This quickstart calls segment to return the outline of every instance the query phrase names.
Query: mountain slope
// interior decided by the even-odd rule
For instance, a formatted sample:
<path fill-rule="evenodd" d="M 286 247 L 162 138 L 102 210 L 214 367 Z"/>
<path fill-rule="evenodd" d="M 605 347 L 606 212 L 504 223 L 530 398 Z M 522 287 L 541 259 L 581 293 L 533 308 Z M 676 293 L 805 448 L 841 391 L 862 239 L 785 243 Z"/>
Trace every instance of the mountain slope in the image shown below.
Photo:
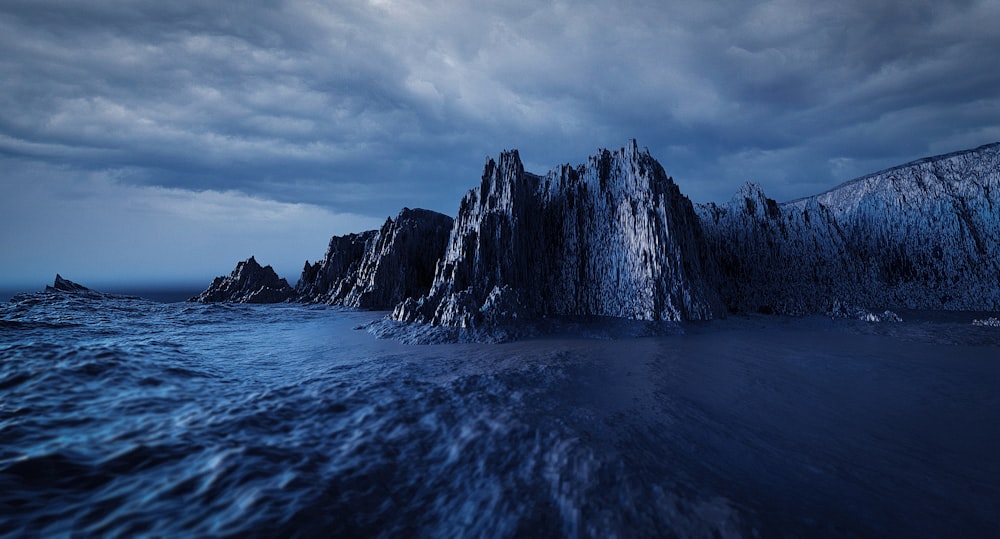
<path fill-rule="evenodd" d="M 415 297 L 427 292 L 433 279 L 435 264 L 443 253 L 452 225 L 452 218 L 429 210 L 404 208 L 395 219 L 388 218 L 379 230 L 333 237 L 324 259 L 313 264 L 306 264 L 296 289 L 297 301 L 323 303 L 368 309 L 389 309 L 409 297 Z"/>
<path fill-rule="evenodd" d="M 1000 310 L 1000 143 L 916 161 L 853 180 L 821 194 L 780 204 L 766 197 L 757 185 L 747 184 L 729 203 L 703 205 L 698 208 L 708 245 L 719 265 L 719 294 L 732 312 L 759 311 L 792 314 L 822 312 L 837 301 L 872 307 L 962 310 Z"/>
<path fill-rule="evenodd" d="M 565 165 L 541 177 L 525 172 L 517 151 L 506 152 L 486 164 L 480 186 L 464 196 L 443 259 L 439 263 L 429 295 L 407 301 L 397 307 L 392 316 L 395 320 L 456 327 L 479 327 L 550 316 L 608 316 L 642 320 L 711 319 L 716 303 L 715 294 L 704 275 L 713 273 L 703 251 L 700 225 L 690 202 L 647 151 L 640 151 L 634 141 L 615 152 L 603 150 L 578 167 Z"/>

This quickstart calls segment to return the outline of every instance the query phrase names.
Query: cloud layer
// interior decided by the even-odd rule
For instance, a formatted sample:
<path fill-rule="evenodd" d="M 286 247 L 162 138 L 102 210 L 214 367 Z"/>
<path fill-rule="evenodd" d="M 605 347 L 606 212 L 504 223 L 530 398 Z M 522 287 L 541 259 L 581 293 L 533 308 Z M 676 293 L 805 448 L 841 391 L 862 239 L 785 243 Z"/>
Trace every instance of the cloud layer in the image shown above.
<path fill-rule="evenodd" d="M 383 220 L 355 214 L 339 213 L 311 204 L 278 202 L 233 191 L 202 190 L 130 185 L 125 170 L 79 173 L 46 165 L 32 165 L 8 172 L 18 179 L 0 202 L 4 222 L 21 223 L 15 232 L 0 235 L 0 262 L 6 270 L 14 268 L 0 284 L 8 286 L 39 286 L 51 281 L 56 272 L 91 285 L 146 285 L 152 283 L 176 285 L 207 284 L 208 277 L 230 271 L 237 261 L 254 255 L 294 283 L 306 258 L 316 259 L 322 256 L 332 231 L 377 228 Z"/>
<path fill-rule="evenodd" d="M 1000 48 L 1000 3 L 995 1 L 801 2 L 524 2 L 400 1 L 203 3 L 199 2 L 10 0 L 0 6 L 0 153 L 6 171 L 44 170 L 44 175 L 3 173 L 3 190 L 47 189 L 52 194 L 73 185 L 80 194 L 95 187 L 80 178 L 113 177 L 119 193 L 187 197 L 194 211 L 208 193 L 228 193 L 230 203 L 258 200 L 380 220 L 407 204 L 453 213 L 461 194 L 477 182 L 483 159 L 505 148 L 520 148 L 529 168 L 540 173 L 564 161 L 579 162 L 600 146 L 618 146 L 634 136 L 653 153 L 695 201 L 726 199 L 747 178 L 761 183 L 772 197 L 787 199 L 820 191 L 857 175 L 916 158 L 1000 140 L 1000 73 L 994 59 Z M 44 205 L 33 210 L 38 217 L 60 218 Z M 32 226 L 5 216 L 6 229 Z"/>

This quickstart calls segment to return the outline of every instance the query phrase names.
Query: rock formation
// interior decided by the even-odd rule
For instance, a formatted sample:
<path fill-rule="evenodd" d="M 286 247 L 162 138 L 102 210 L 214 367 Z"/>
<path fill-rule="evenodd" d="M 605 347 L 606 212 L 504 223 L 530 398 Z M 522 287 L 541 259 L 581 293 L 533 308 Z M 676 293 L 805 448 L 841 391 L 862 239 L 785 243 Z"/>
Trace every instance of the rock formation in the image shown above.
<path fill-rule="evenodd" d="M 47 285 L 43 293 L 50 294 L 70 295 L 77 297 L 100 300 L 107 299 L 140 299 L 134 296 L 110 294 L 94 290 L 64 278 L 57 273 L 52 285 Z"/>
<path fill-rule="evenodd" d="M 324 259 L 313 264 L 307 262 L 297 287 L 295 296 L 298 301 L 317 302 L 366 309 L 389 309 L 409 297 L 418 297 L 428 291 L 434 276 L 435 265 L 444 252 L 452 225 L 452 218 L 429 210 L 404 208 L 393 221 L 390 217 L 379 230 L 333 237 Z"/>
<path fill-rule="evenodd" d="M 407 300 L 394 309 L 393 320 L 463 328 L 486 327 L 551 316 L 608 316 L 640 320 L 669 321 L 712 318 L 717 302 L 709 277 L 714 271 L 705 251 L 699 221 L 690 202 L 647 151 L 640 151 L 633 140 L 628 146 L 613 152 L 604 149 L 577 168 L 566 164 L 542 177 L 525 172 L 517 151 L 509 151 L 486 163 L 480 186 L 464 196 L 443 259 L 439 262 L 429 294 Z"/>
<path fill-rule="evenodd" d="M 332 304 L 342 304 L 344 299 L 354 286 L 359 269 L 369 243 L 377 234 L 376 229 L 365 232 L 332 237 L 325 255 L 323 259 L 312 264 L 306 262 L 296 287 L 294 296 L 296 301 Z"/>
<path fill-rule="evenodd" d="M 837 300 L 825 314 L 826 316 L 836 319 L 851 319 L 869 322 L 902 322 L 901 316 L 890 310 L 886 310 L 881 313 L 876 313 L 862 307 L 852 306 L 844 304 Z"/>
<path fill-rule="evenodd" d="M 605 317 L 651 322 L 709 319 L 726 313 L 820 314 L 874 321 L 899 320 L 888 308 L 1000 311 L 1000 143 L 914 162 L 859 178 L 819 195 L 779 204 L 748 182 L 729 203 L 693 206 L 655 159 L 633 141 L 623 149 L 601 151 L 576 168 L 566 164 L 542 176 L 525 172 L 516 149 L 487 162 L 479 186 L 465 194 L 455 220 L 435 212 L 405 209 L 378 230 L 332 238 L 324 259 L 305 266 L 296 290 L 251 258 L 194 299 L 200 301 L 276 302 L 288 299 L 370 309 L 394 309 L 388 321 L 373 331 L 420 340 L 451 339 L 468 329 L 472 339 L 488 328 L 541 326 L 543 321 Z"/>
<path fill-rule="evenodd" d="M 120 300 L 131 300 L 142 299 L 136 296 L 106 293 L 94 290 L 64 278 L 57 273 L 52 285 L 46 285 L 43 294 L 53 294 L 98 300 L 107 300 L 111 299 Z M 17 294 L 14 299 L 25 296 L 22 294 Z"/>
<path fill-rule="evenodd" d="M 294 291 L 284 278 L 279 278 L 270 265 L 261 267 L 252 255 L 248 260 L 239 262 L 234 270 L 227 276 L 222 276 L 215 278 L 209 287 L 200 294 L 188 301 L 207 302 L 264 303 L 277 303 L 285 301 L 291 298 Z"/>
<path fill-rule="evenodd" d="M 67 279 L 62 278 L 60 274 L 57 273 L 55 277 L 53 285 L 49 286 L 47 285 L 45 289 L 46 292 L 58 292 L 81 293 L 96 293 L 96 292 L 88 288 Z"/>
<path fill-rule="evenodd" d="M 822 313 L 838 302 L 870 308 L 892 308 L 1000 311 L 1000 144 L 992 144 L 972 150 L 928 158 L 859 178 L 818 195 L 780 204 L 766 197 L 758 186 L 747 184 L 731 201 L 722 205 L 708 204 L 698 208 L 708 245 L 720 270 L 717 287 L 730 312 Z"/>
<path fill-rule="evenodd" d="M 1000 319 L 994 317 L 990 317 L 985 319 L 977 319 L 973 320 L 972 325 L 976 326 L 985 327 L 989 327 L 1000 328 Z"/>

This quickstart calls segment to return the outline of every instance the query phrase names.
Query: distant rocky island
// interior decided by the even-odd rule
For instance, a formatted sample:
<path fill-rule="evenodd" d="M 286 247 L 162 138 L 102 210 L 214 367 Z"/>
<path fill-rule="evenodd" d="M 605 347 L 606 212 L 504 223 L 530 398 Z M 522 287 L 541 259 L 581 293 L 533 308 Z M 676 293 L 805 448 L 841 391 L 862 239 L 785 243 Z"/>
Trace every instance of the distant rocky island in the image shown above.
<path fill-rule="evenodd" d="M 446 331 L 473 336 L 495 329 L 560 318 L 599 317 L 656 322 L 712 319 L 731 313 L 798 315 L 820 313 L 874 320 L 898 320 L 889 309 L 1000 311 L 1000 143 L 916 161 L 850 181 L 822 194 L 782 203 L 767 198 L 759 186 L 748 183 L 726 204 L 693 205 L 653 157 L 633 141 L 619 150 L 600 150 L 580 166 L 564 165 L 542 176 L 526 172 L 516 149 L 486 162 L 480 185 L 465 194 L 455 219 L 427 210 L 405 208 L 377 230 L 332 237 L 324 259 L 305 266 L 295 289 L 252 257 L 191 301 L 262 303 L 292 301 L 391 311 L 380 331 L 391 333 Z"/>
<path fill-rule="evenodd" d="M 267 303 L 277 303 L 289 300 L 293 295 L 293 290 L 286 280 L 278 277 L 270 265 L 262 267 L 252 255 L 249 259 L 239 262 L 234 270 L 227 276 L 222 276 L 215 278 L 209 287 L 199 295 L 188 300 L 202 302 Z"/>
<path fill-rule="evenodd" d="M 132 300 L 140 299 L 139 297 L 130 295 L 114 294 L 102 292 L 92 289 L 72 281 L 63 277 L 57 273 L 55 277 L 52 285 L 46 285 L 42 293 L 46 295 L 56 295 L 61 297 L 82 298 L 97 300 L 113 300 L 117 299 Z M 33 294 L 29 293 L 23 293 L 14 296 L 11 301 L 18 301 Z"/>
<path fill-rule="evenodd" d="M 53 293 L 64 292 L 85 294 L 86 293 L 96 293 L 96 292 L 84 286 L 64 278 L 59 274 L 57 273 L 52 285 L 47 285 L 44 292 Z"/>

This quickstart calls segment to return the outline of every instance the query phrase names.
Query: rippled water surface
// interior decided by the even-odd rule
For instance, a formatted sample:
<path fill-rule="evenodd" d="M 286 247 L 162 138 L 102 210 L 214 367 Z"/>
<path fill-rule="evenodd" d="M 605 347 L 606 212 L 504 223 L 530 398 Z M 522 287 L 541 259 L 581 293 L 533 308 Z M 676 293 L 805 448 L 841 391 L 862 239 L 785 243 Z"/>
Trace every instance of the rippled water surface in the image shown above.
<path fill-rule="evenodd" d="M 403 345 L 356 329 L 381 315 L 317 307 L 164 304 L 132 299 L 94 299 L 44 293 L 20 296 L 0 307 L 0 535 L 327 536 L 670 536 L 691 537 L 872 536 L 990 537 L 1000 526 L 1000 329 L 972 326 L 970 316 L 952 315 L 888 325 L 816 319 L 742 318 L 685 327 L 682 335 L 605 340 L 560 336 L 496 345 Z"/>

